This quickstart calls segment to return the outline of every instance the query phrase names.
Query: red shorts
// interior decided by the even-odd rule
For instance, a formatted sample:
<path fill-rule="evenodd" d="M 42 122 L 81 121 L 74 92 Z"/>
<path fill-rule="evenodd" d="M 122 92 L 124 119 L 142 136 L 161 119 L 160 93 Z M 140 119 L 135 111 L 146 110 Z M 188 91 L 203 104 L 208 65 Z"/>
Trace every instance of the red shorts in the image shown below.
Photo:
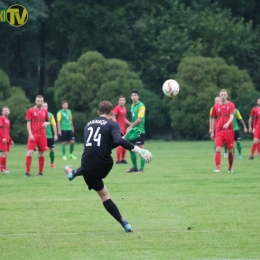
<path fill-rule="evenodd" d="M 234 131 L 229 131 L 231 132 L 216 132 L 215 141 L 216 148 L 217 147 L 223 147 L 224 143 L 226 143 L 226 146 L 228 150 L 233 149 L 234 145 Z"/>
<path fill-rule="evenodd" d="M 37 147 L 39 152 L 43 152 L 48 150 L 47 144 L 47 140 L 46 136 L 38 136 L 34 137 L 34 140 L 30 140 L 28 136 L 27 144 L 27 148 L 28 152 L 30 150 L 34 151 L 36 149 L 36 145 Z"/>
<path fill-rule="evenodd" d="M 255 129 L 254 134 L 254 139 L 260 139 L 260 129 Z"/>
<path fill-rule="evenodd" d="M 10 143 L 6 143 L 0 142 L 0 151 L 9 152 L 10 150 Z"/>

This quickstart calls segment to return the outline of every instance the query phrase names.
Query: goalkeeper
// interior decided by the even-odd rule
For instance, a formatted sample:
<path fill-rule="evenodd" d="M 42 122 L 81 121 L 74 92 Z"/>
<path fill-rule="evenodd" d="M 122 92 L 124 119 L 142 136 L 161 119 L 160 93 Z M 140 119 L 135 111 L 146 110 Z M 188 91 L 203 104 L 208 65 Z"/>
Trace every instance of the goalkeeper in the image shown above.
<path fill-rule="evenodd" d="M 103 180 L 109 173 L 113 165 L 113 159 L 111 156 L 112 149 L 120 145 L 121 146 L 128 150 L 136 153 L 144 159 L 148 164 L 152 159 L 152 155 L 148 150 L 142 149 L 128 142 L 139 137 L 141 132 L 137 128 L 133 128 L 122 138 L 120 127 L 117 122 L 112 121 L 113 111 L 113 105 L 108 101 L 103 101 L 99 104 L 98 113 L 99 117 L 87 123 L 84 129 L 84 150 L 82 156 L 80 168 L 74 170 L 67 166 L 65 167 L 65 171 L 69 180 L 73 180 L 76 176 L 83 176 L 83 177 L 90 191 L 92 189 L 98 193 L 105 208 L 121 225 L 125 230 L 127 232 L 133 232 L 131 225 L 124 219 L 122 217 L 115 203 L 111 200 L 110 195 L 107 189 L 104 185 Z"/>

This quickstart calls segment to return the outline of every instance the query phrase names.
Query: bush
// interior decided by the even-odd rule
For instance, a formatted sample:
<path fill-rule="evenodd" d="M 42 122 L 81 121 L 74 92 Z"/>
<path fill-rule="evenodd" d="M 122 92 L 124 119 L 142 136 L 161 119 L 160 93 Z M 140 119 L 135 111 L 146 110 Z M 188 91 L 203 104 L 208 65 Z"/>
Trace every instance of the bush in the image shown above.
<path fill-rule="evenodd" d="M 69 102 L 69 105 L 73 112 L 73 119 L 77 136 L 79 132 L 83 137 L 83 125 L 87 124 L 87 119 L 95 118 L 97 115 L 98 104 L 104 100 L 109 100 L 113 105 L 117 104 L 118 98 L 120 95 L 124 95 L 129 100 L 131 90 L 135 88 L 139 90 L 143 88 L 142 82 L 137 73 L 130 71 L 128 64 L 122 60 L 114 59 L 105 59 L 99 52 L 88 52 L 81 55 L 77 62 L 70 62 L 64 65 L 60 71 L 54 86 L 55 100 L 57 107 L 60 107 L 60 102 L 65 99 Z"/>
<path fill-rule="evenodd" d="M 167 99 L 167 101 L 170 111 L 171 122 L 176 138 L 195 139 L 204 139 L 208 138 L 208 129 L 209 109 L 213 106 L 215 97 L 218 96 L 221 89 L 227 89 L 229 95 L 229 99 L 234 100 L 238 100 L 241 95 L 249 95 L 255 89 L 247 72 L 240 70 L 234 66 L 228 66 L 223 59 L 219 58 L 191 57 L 188 57 L 183 59 L 178 69 L 178 72 L 176 78 L 180 85 L 180 92 L 176 98 L 171 99 Z"/>
<path fill-rule="evenodd" d="M 149 139 L 149 137 L 154 137 L 159 136 L 157 137 L 163 138 L 166 133 L 170 131 L 171 133 L 170 126 L 170 118 L 168 113 L 164 102 L 155 94 L 148 90 L 142 90 L 138 93 L 140 93 L 140 99 L 144 104 L 146 108 L 146 124 L 145 122 L 146 135 Z"/>
<path fill-rule="evenodd" d="M 0 68 L 0 100 L 4 100 L 8 98 L 10 95 L 10 81 L 6 73 L 4 73 Z"/>

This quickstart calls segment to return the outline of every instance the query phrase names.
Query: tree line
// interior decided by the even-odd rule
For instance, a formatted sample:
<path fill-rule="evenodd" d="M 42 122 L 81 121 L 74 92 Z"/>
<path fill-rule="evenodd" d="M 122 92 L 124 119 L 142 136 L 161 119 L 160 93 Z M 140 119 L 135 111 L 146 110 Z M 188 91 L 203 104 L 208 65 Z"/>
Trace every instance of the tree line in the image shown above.
<path fill-rule="evenodd" d="M 0 24 L 2 38 L 0 42 L 0 79 L 6 75 L 9 81 L 10 93 L 0 96 L 1 103 L 17 102 L 18 96 L 24 107 L 32 103 L 37 94 L 43 94 L 51 111 L 56 112 L 60 107 L 61 99 L 68 99 L 79 127 L 79 136 L 84 121 L 94 115 L 98 101 L 109 98 L 115 104 L 119 95 L 124 93 L 130 106 L 129 92 L 135 87 L 140 89 L 141 99 L 147 106 L 147 125 L 148 136 L 153 137 L 167 132 L 175 138 L 182 139 L 207 139 L 207 125 L 208 111 L 220 88 L 227 88 L 232 99 L 246 118 L 260 91 L 260 35 L 259 24 L 260 4 L 254 0 L 227 1 L 201 0 L 194 1 L 168 0 L 134 1 L 117 0 L 113 1 L 93 0 L 84 1 L 70 0 L 25 0 L 20 2 L 29 10 L 29 19 L 25 26 L 16 29 L 4 23 Z M 161 89 L 163 82 L 171 77 L 180 83 L 181 90 L 176 98 L 170 99 L 163 96 Z M 5 8 L 12 4 L 11 1 L 0 1 L 0 7 Z"/>

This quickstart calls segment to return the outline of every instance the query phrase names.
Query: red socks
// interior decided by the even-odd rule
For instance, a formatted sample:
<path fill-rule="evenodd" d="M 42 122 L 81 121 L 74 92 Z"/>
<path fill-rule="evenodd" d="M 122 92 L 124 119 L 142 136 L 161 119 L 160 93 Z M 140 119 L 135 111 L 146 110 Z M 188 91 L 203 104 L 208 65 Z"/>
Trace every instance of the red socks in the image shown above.
<path fill-rule="evenodd" d="M 216 169 L 220 169 L 221 157 L 220 152 L 215 152 L 215 157 Z"/>
<path fill-rule="evenodd" d="M 251 149 L 251 156 L 254 156 L 255 151 L 257 148 L 258 144 L 254 144 L 253 142 Z"/>
<path fill-rule="evenodd" d="M 26 156 L 26 172 L 29 173 L 30 173 L 31 168 L 32 158 L 31 156 Z M 39 169 L 39 173 L 42 173 L 44 165 L 44 157 L 42 156 L 40 157 L 38 157 L 38 163 Z"/>
<path fill-rule="evenodd" d="M 31 167 L 32 157 L 30 156 L 26 156 L 26 173 L 30 173 Z"/>
<path fill-rule="evenodd" d="M 228 153 L 229 167 L 229 169 L 232 169 L 233 161 L 234 157 L 234 153 L 232 152 L 233 153 Z"/>
<path fill-rule="evenodd" d="M 118 146 L 116 152 L 116 161 L 126 160 L 125 159 L 126 149 L 121 146 Z"/>
<path fill-rule="evenodd" d="M 44 165 L 44 158 L 45 157 L 42 156 L 38 157 L 39 169 L 39 173 L 42 173 Z"/>
<path fill-rule="evenodd" d="M 121 148 L 122 158 L 122 160 L 125 160 L 126 149 L 122 147 L 121 146 L 122 150 Z"/>
<path fill-rule="evenodd" d="M 0 171 L 6 170 L 6 157 L 1 156 L 0 159 Z"/>
<path fill-rule="evenodd" d="M 116 161 L 120 161 L 121 153 L 121 146 L 118 146 L 116 152 Z"/>

